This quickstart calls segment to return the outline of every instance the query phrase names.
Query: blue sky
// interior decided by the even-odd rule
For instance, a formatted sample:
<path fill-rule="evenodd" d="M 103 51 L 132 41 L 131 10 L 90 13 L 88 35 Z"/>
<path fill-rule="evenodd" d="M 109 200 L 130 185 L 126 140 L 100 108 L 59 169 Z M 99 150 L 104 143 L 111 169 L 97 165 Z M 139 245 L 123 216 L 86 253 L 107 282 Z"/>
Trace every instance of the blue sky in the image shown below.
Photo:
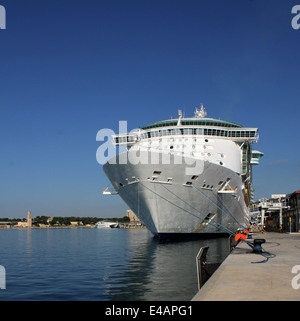
<path fill-rule="evenodd" d="M 127 207 L 118 196 L 103 196 L 101 192 L 109 183 L 96 159 L 96 151 L 100 144 L 95 137 L 101 128 L 110 128 L 117 132 L 119 120 L 127 120 L 129 130 L 152 122 L 177 116 L 177 109 L 181 108 L 187 116 L 192 116 L 195 109 L 202 101 L 210 117 L 228 120 L 259 129 L 260 141 L 252 147 L 265 153 L 260 165 L 254 168 L 255 198 L 268 197 L 273 193 L 289 193 L 300 189 L 299 107 L 300 93 L 300 31 L 292 28 L 292 7 L 300 2 L 284 0 L 150 0 L 0 0 L 0 4 L 6 8 L 7 30 L 0 30 L 0 217 L 26 217 L 28 209 L 32 211 L 32 216 L 97 216 L 102 217 L 125 216 Z"/>

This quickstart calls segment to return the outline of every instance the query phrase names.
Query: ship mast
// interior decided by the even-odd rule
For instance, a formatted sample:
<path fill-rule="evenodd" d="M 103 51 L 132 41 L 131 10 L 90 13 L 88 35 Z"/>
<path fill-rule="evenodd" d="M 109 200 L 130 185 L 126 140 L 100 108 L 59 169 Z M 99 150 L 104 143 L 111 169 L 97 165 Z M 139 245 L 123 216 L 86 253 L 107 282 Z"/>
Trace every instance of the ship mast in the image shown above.
<path fill-rule="evenodd" d="M 201 104 L 201 109 L 199 110 L 196 106 L 195 117 L 196 118 L 202 118 L 206 117 L 207 113 L 204 108 L 203 104 Z"/>
<path fill-rule="evenodd" d="M 181 124 L 182 114 L 182 110 L 178 109 L 178 119 L 177 126 L 180 126 Z"/>

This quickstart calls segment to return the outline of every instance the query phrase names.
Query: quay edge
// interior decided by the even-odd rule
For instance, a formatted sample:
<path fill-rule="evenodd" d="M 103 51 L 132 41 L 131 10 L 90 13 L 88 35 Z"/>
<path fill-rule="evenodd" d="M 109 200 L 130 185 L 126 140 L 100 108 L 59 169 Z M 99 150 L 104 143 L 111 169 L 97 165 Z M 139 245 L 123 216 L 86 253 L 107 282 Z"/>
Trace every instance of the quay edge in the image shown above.
<path fill-rule="evenodd" d="M 265 262 L 266 258 L 261 255 L 253 253 L 252 249 L 245 243 L 240 243 L 229 255 L 216 271 L 192 299 L 192 301 L 300 301 L 300 289 L 295 289 L 295 284 L 300 286 L 299 276 L 300 272 L 300 233 L 268 233 L 252 235 L 256 238 L 263 238 L 267 241 L 263 245 L 263 249 L 273 255 Z M 299 267 L 298 272 L 294 273 L 297 266 Z"/>

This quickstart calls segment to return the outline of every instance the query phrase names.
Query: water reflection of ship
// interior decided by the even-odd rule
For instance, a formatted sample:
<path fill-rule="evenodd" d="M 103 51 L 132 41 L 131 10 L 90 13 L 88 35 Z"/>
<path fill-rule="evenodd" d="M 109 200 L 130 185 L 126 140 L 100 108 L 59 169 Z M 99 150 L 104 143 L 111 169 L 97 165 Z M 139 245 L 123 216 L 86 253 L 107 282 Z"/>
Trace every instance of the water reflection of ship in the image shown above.
<path fill-rule="evenodd" d="M 119 273 L 106 280 L 106 295 L 108 300 L 117 301 L 125 301 L 129 300 L 138 301 L 164 300 L 162 301 L 190 300 L 198 290 L 196 262 L 196 257 L 200 247 L 209 246 L 207 258 L 209 262 L 222 262 L 228 254 L 229 249 L 228 244 L 228 238 L 220 238 L 205 240 L 196 240 L 187 242 L 165 243 L 159 243 L 150 236 L 144 243 L 139 246 Z M 134 238 L 134 233 L 130 234 Z"/>

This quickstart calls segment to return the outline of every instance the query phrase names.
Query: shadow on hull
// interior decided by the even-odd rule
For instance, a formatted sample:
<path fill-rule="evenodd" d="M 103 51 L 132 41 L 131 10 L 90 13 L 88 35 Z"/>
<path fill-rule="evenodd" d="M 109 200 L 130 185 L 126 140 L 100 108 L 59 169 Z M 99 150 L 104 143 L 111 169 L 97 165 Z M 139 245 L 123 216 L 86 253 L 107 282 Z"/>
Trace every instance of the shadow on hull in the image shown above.
<path fill-rule="evenodd" d="M 215 239 L 220 238 L 229 237 L 229 234 L 225 233 L 156 233 L 155 235 L 154 233 L 154 238 L 158 240 L 158 241 L 162 243 L 168 242 L 172 242 L 191 241 L 196 240 Z"/>

